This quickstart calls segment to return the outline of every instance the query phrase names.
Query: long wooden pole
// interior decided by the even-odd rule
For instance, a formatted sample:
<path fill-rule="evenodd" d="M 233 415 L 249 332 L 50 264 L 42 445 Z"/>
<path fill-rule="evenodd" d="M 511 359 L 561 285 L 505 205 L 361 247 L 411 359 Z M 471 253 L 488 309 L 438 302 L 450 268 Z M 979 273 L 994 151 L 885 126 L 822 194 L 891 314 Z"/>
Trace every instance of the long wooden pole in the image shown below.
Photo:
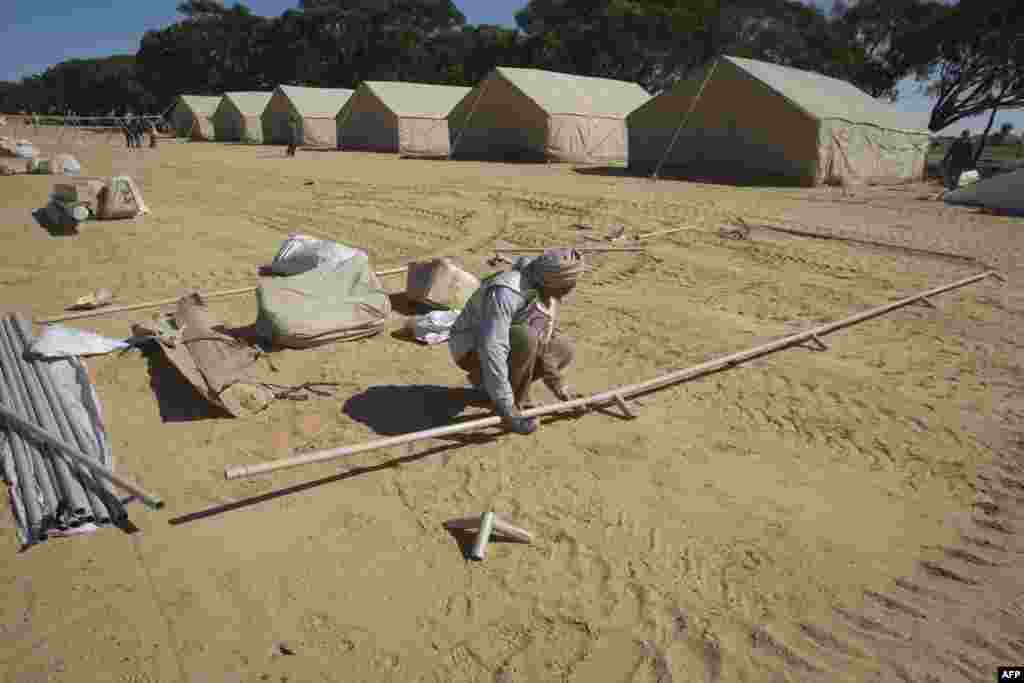
<path fill-rule="evenodd" d="M 988 277 L 1004 280 L 1002 276 L 994 271 L 986 272 L 945 285 L 830 323 L 765 344 L 684 369 L 668 373 L 646 381 L 613 389 L 599 394 L 527 410 L 520 413 L 524 417 L 535 417 L 570 410 L 611 404 L 625 398 L 691 379 L 789 347 L 811 341 L 820 342 L 821 336 L 927 299 L 932 296 L 964 286 Z M 324 462 L 359 453 L 406 444 L 417 441 L 473 431 L 501 424 L 501 417 L 494 416 L 372 441 L 357 445 L 325 450 L 257 464 L 226 467 L 225 478 L 233 479 L 320 462 Z"/>
<path fill-rule="evenodd" d="M 493 249 L 497 253 L 542 253 L 552 249 L 573 249 L 580 252 L 636 252 L 645 251 L 647 247 L 599 247 L 577 246 L 566 246 L 562 247 L 546 247 L 542 248 L 526 247 L 520 248 L 516 247 L 498 248 Z"/>
<path fill-rule="evenodd" d="M 181 296 L 159 300 L 126 305 L 106 307 L 83 312 L 64 314 L 35 321 L 40 324 L 47 324 L 71 320 L 98 317 L 117 313 L 158 307 L 177 303 Z M 242 288 L 206 293 L 200 293 L 201 298 L 206 299 L 226 297 L 255 292 L 258 286 L 250 286 Z M 377 277 L 399 274 L 407 271 L 407 266 L 376 272 Z"/>
<path fill-rule="evenodd" d="M 132 482 L 119 476 L 98 462 L 72 447 L 56 436 L 38 427 L 4 406 L 0 406 L 0 417 L 7 421 L 10 426 L 60 451 L 68 457 L 86 468 L 95 475 L 102 478 L 135 495 L 150 508 L 159 509 L 163 507 L 164 503 L 160 498 L 146 491 Z"/>

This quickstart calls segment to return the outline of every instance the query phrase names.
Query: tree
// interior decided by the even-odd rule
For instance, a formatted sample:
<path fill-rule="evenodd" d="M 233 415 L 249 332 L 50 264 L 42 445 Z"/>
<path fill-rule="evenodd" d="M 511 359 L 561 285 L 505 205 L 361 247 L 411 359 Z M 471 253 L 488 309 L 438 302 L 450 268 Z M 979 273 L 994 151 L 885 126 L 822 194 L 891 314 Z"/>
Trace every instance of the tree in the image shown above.
<path fill-rule="evenodd" d="M 985 3 L 962 1 L 921 32 L 921 38 L 936 46 L 936 56 L 919 74 L 919 79 L 931 82 L 926 91 L 938 98 L 931 113 L 929 129 L 937 131 L 965 118 L 989 112 L 990 116 L 985 132 L 987 138 L 998 109 L 1024 108 L 1024 16 L 1015 0 L 993 0 Z M 984 136 L 977 152 L 979 159 L 984 147 Z"/>
<path fill-rule="evenodd" d="M 863 0 L 847 3 L 841 0 L 833 6 L 832 25 L 843 48 L 841 64 L 837 65 L 842 77 L 873 96 L 896 101 L 897 85 L 902 79 L 923 69 L 935 56 L 935 47 L 922 38 L 922 27 L 930 26 L 948 10 L 944 4 L 935 0 Z"/>

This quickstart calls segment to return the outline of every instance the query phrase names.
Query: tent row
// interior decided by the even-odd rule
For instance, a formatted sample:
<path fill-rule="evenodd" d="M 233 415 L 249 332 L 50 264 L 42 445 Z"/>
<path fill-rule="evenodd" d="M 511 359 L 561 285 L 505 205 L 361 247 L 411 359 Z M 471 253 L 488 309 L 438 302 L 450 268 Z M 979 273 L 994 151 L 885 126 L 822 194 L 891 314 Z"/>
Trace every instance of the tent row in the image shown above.
<path fill-rule="evenodd" d="M 299 145 L 397 153 L 408 156 L 507 161 L 549 161 L 594 164 L 628 163 L 635 172 L 698 174 L 705 177 L 772 178 L 809 186 L 827 183 L 898 183 L 922 178 L 931 133 L 905 114 L 845 82 L 810 72 L 727 55 L 713 60 L 695 75 L 652 97 L 636 83 L 531 69 L 498 67 L 474 88 L 368 80 L 352 90 L 280 86 L 270 93 L 226 93 L 220 97 L 181 96 L 171 116 L 180 134 L 197 138 L 285 145 L 291 137 L 290 118 L 300 120 Z"/>

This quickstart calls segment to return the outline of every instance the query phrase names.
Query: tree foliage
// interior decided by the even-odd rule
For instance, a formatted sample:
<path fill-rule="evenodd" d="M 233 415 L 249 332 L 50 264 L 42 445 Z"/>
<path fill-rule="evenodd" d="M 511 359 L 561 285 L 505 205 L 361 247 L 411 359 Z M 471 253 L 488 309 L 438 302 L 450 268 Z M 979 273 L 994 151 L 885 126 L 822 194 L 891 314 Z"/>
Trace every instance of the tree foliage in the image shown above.
<path fill-rule="evenodd" d="M 950 4 L 945 0 L 860 0 L 836 3 L 830 14 L 803 0 L 524 0 L 514 28 L 469 25 L 453 0 L 297 0 L 297 6 L 276 17 L 258 16 L 242 3 L 227 5 L 217 0 L 181 0 L 177 6 L 180 18 L 175 24 L 146 32 L 135 56 L 65 62 L 15 84 L 0 84 L 0 110 L 74 110 L 79 113 L 107 113 L 112 109 L 160 112 L 180 93 L 211 94 L 242 90 L 270 90 L 279 83 L 352 88 L 364 80 L 402 80 L 473 86 L 497 65 L 534 67 L 638 82 L 656 93 L 717 55 L 732 54 L 815 71 L 850 81 L 874 96 L 895 99 L 897 83 L 909 74 L 934 80 L 939 103 L 932 117 L 933 130 L 980 111 L 1013 106 L 1020 101 L 1020 46 L 1019 11 L 1011 0 Z"/>
<path fill-rule="evenodd" d="M 934 47 L 934 54 L 918 77 L 929 82 L 928 90 L 937 100 L 931 114 L 929 128 L 937 131 L 968 117 L 990 112 L 989 129 L 997 110 L 1024 107 L 1024 8 L 1015 0 L 989 0 L 984 3 L 962 0 L 921 31 L 920 37 Z"/>

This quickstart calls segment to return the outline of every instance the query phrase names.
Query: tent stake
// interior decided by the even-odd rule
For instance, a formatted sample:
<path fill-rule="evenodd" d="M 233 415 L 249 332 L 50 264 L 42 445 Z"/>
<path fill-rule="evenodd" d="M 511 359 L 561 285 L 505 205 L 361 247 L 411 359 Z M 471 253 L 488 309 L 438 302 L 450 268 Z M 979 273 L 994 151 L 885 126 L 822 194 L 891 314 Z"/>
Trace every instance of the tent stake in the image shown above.
<path fill-rule="evenodd" d="M 640 383 L 618 387 L 592 396 L 555 403 L 523 411 L 521 417 L 537 417 L 579 408 L 602 406 L 614 402 L 616 396 L 630 397 L 696 378 L 709 373 L 737 365 L 782 349 L 802 344 L 815 337 L 824 335 L 885 314 L 913 303 L 924 296 L 933 296 L 994 276 L 994 270 L 982 273 L 948 284 L 805 331 L 687 368 L 671 372 Z M 226 467 L 224 475 L 228 480 L 320 462 L 324 462 L 364 452 L 392 447 L 426 439 L 473 431 L 501 425 L 501 417 L 493 416 L 338 448 L 295 455 L 287 458 L 255 464 Z"/>
<path fill-rule="evenodd" d="M 124 312 L 175 304 L 180 300 L 181 296 L 172 298 L 127 305 L 106 307 L 89 311 L 61 315 L 35 321 L 39 324 L 47 324 L 78 319 L 98 317 L 116 313 Z M 206 293 L 199 292 L 199 296 L 204 299 L 227 297 L 253 292 L 257 290 L 257 286 L 249 286 L 249 287 Z M 375 272 L 378 277 L 403 273 L 407 271 L 407 266 L 393 269 Z"/>

